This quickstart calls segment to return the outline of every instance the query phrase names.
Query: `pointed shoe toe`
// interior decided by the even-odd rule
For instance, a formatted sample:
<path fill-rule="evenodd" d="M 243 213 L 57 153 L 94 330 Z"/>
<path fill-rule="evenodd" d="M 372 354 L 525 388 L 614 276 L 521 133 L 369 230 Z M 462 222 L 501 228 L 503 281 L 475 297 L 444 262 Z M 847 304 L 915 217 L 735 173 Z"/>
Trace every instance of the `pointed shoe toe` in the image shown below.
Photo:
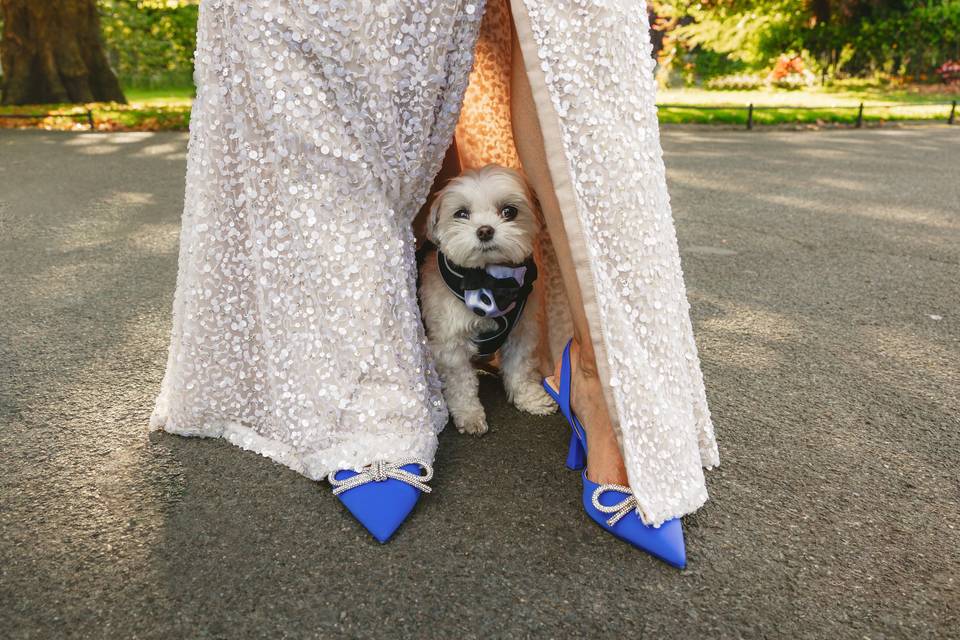
<path fill-rule="evenodd" d="M 616 537 L 654 556 L 672 566 L 682 569 L 686 567 L 686 554 L 683 530 L 681 520 L 677 518 L 667 521 L 656 527 L 644 524 L 635 509 L 635 501 L 631 504 L 632 494 L 615 489 L 616 485 L 599 485 L 588 480 L 584 472 L 583 479 L 583 504 L 587 513 L 596 523 Z M 601 508 L 595 507 L 594 497 Z"/>
<path fill-rule="evenodd" d="M 614 526 L 613 534 L 676 568 L 683 569 L 686 565 L 686 557 L 684 535 L 680 519 L 669 520 L 657 527 L 645 525 L 638 516 L 634 515 L 623 519 Z"/>
<path fill-rule="evenodd" d="M 382 544 L 387 542 L 410 514 L 419 500 L 422 490 L 406 481 L 391 477 L 380 480 L 372 480 L 349 488 L 337 494 L 338 498 L 356 519 Z M 340 470 L 331 476 L 337 483 L 348 482 L 365 471 Z M 419 464 L 414 463 L 395 467 L 419 479 Z"/>
<path fill-rule="evenodd" d="M 594 483 L 586 478 L 587 450 L 585 429 L 571 409 L 572 370 L 570 353 L 573 340 L 569 340 L 563 352 L 559 376 L 543 380 L 542 386 L 556 402 L 572 428 L 566 463 L 567 468 L 575 470 L 583 469 L 583 506 L 590 518 L 611 534 L 673 566 L 682 569 L 687 565 L 682 525 L 679 518 L 665 522 L 658 527 L 644 525 L 637 511 L 638 503 L 631 489 L 627 486 Z"/>

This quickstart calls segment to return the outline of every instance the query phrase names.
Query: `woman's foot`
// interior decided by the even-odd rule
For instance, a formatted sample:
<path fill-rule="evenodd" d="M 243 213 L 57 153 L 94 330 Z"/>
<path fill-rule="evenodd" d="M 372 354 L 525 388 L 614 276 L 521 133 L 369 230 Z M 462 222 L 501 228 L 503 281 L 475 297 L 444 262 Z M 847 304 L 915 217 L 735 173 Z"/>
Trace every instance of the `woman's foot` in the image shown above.
<path fill-rule="evenodd" d="M 678 517 L 655 526 L 645 524 L 637 496 L 626 484 L 624 466 L 601 396 L 602 391 L 593 364 L 584 353 L 577 350 L 572 339 L 565 348 L 556 374 L 543 382 L 547 391 L 560 406 L 572 429 L 566 464 L 569 469 L 583 469 L 583 506 L 588 516 L 609 533 L 679 568 L 685 568 L 686 558 L 682 526 Z M 589 428 L 585 427 L 580 412 L 590 412 L 593 422 Z M 579 408 L 575 409 L 573 403 L 575 395 L 581 401 Z M 588 397 L 591 393 L 601 400 L 595 401 Z M 593 454 L 599 446 L 602 456 Z M 580 391 L 573 391 L 579 380 Z M 586 447 L 584 440 L 591 442 Z M 604 479 L 593 480 L 596 476 Z"/>
<path fill-rule="evenodd" d="M 628 481 L 622 454 L 608 414 L 602 388 L 594 360 L 581 351 L 575 339 L 571 345 L 571 363 L 572 367 L 571 390 L 571 408 L 582 424 L 587 436 L 587 478 L 594 483 L 627 485 Z M 557 361 L 554 376 L 547 381 L 555 390 L 559 388 L 561 362 Z"/>

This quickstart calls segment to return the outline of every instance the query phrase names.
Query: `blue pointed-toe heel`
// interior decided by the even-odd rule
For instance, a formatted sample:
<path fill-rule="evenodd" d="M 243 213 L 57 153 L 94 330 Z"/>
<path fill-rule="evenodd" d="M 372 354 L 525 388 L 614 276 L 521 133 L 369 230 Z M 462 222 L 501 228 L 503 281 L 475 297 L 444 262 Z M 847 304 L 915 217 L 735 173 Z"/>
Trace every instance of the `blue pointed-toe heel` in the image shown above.
<path fill-rule="evenodd" d="M 585 449 L 575 431 L 572 431 L 570 439 L 567 457 L 565 464 L 568 469 L 573 470 L 580 470 L 585 468 L 586 464 L 586 456 Z"/>
<path fill-rule="evenodd" d="M 433 477 L 433 471 L 430 465 L 422 460 L 412 459 L 394 463 L 383 461 L 378 461 L 365 466 L 360 471 L 340 470 L 330 474 L 327 478 L 333 487 L 333 492 L 356 519 L 382 544 L 387 542 L 412 511 L 422 493 L 430 493 L 431 489 L 426 483 Z"/>
<path fill-rule="evenodd" d="M 622 485 L 593 483 L 586 476 L 586 459 L 587 455 L 586 434 L 582 425 L 570 407 L 572 368 L 570 358 L 572 340 L 567 343 L 562 356 L 559 387 L 555 388 L 545 379 L 542 384 L 547 393 L 556 401 L 571 427 L 571 436 L 565 465 L 572 470 L 582 470 L 583 491 L 582 498 L 584 509 L 589 517 L 601 527 L 615 536 L 677 568 L 685 568 L 686 556 L 682 525 L 680 519 L 669 520 L 656 527 L 644 524 L 639 513 L 639 505 L 631 489 Z"/>

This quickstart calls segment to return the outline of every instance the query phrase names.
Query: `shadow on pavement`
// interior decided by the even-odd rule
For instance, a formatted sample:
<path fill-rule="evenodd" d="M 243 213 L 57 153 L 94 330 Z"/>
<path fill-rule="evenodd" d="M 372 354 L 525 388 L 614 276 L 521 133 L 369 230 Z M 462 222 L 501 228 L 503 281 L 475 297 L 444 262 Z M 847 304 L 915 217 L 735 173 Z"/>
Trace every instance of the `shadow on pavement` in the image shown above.
<path fill-rule="evenodd" d="M 505 403 L 497 381 L 485 376 L 481 390 L 493 431 L 481 440 L 443 432 L 433 492 L 387 546 L 378 545 L 347 515 L 326 486 L 221 441 L 190 439 L 145 431 L 166 358 L 183 187 L 185 134 L 77 134 L 0 131 L 0 416 L 0 541 L 0 627 L 12 638 L 308 637 L 393 635 L 398 637 L 571 636 L 629 634 L 633 637 L 942 637 L 959 624 L 960 519 L 958 482 L 960 359 L 957 302 L 960 297 L 960 182 L 956 178 L 960 129 L 926 128 L 870 131 L 746 133 L 669 128 L 662 134 L 694 321 L 721 449 L 722 466 L 707 475 L 712 501 L 685 521 L 690 568 L 680 573 L 608 537 L 581 513 L 578 476 L 562 467 L 567 433 L 562 419 L 524 416 Z"/>

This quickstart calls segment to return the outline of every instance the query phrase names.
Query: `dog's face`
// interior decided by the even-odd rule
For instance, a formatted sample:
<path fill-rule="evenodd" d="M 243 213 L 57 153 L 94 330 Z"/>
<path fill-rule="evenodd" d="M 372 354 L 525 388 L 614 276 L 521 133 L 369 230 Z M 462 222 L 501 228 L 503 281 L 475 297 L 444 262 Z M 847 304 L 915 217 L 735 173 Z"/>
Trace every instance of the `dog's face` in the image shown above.
<path fill-rule="evenodd" d="M 492 264 L 519 264 L 532 254 L 534 241 L 540 226 L 531 191 L 522 177 L 515 171 L 496 165 L 488 165 L 480 169 L 468 171 L 450 181 L 437 195 L 432 205 L 427 223 L 427 236 L 456 264 L 469 268 L 486 266 Z"/>

